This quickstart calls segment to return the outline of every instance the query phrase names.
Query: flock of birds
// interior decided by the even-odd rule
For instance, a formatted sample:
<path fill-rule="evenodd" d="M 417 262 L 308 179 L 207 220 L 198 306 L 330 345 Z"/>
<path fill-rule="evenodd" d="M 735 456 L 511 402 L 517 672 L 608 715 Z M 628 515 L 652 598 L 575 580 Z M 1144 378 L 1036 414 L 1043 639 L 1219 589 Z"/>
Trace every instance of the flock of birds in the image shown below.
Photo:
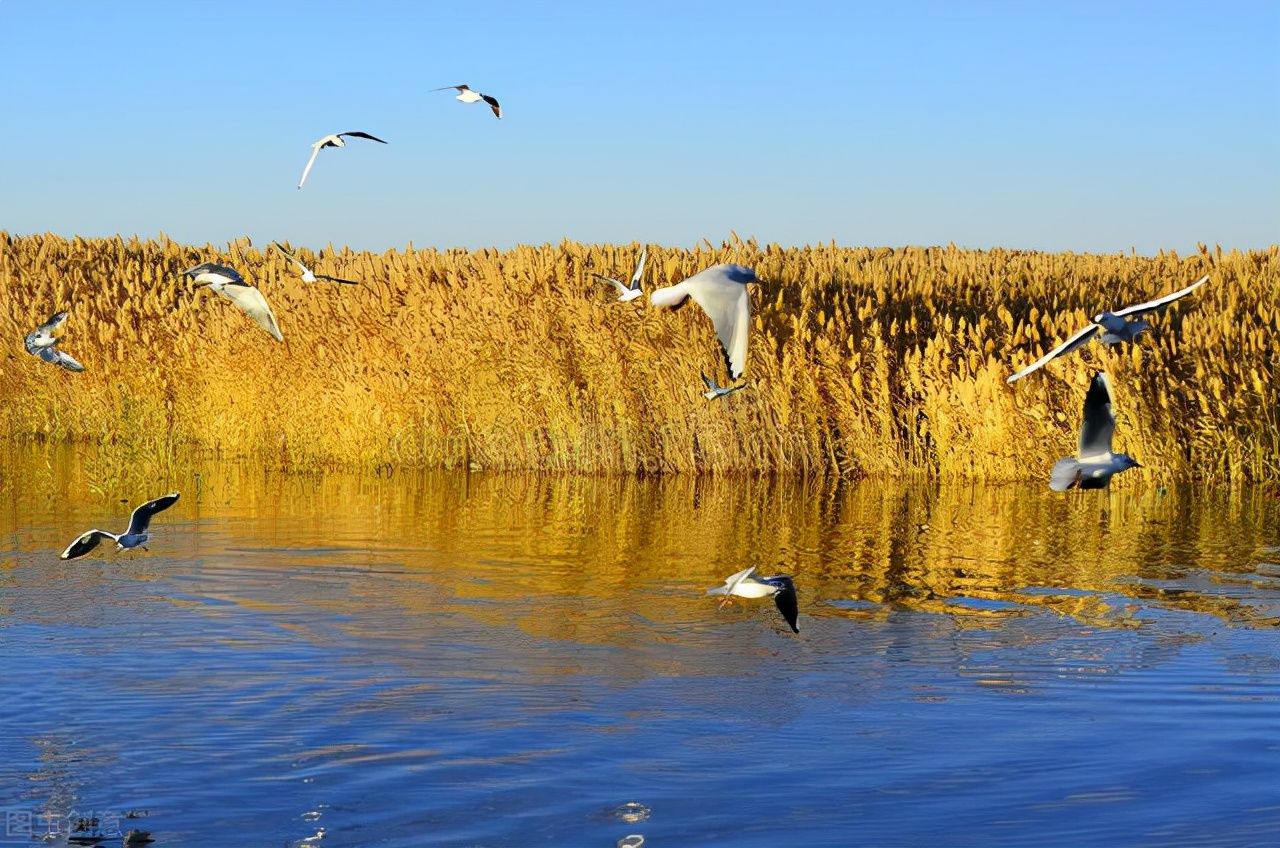
<path fill-rule="evenodd" d="M 736 264 L 716 264 L 678 283 L 651 291 L 648 298 L 653 308 L 674 308 L 691 298 L 711 319 L 732 383 L 723 386 L 703 373 L 706 400 L 716 400 L 748 387 L 738 381 L 746 368 L 750 319 L 750 299 L 747 284 L 761 282 L 752 268 Z M 1115 419 L 1108 375 L 1098 371 L 1087 389 L 1076 455 L 1059 459 L 1050 473 L 1050 488 L 1055 491 L 1105 488 L 1114 474 L 1140 465 L 1133 457 L 1113 451 Z M 1209 279 L 1207 275 L 1187 287 L 1153 300 L 1099 314 L 1085 327 L 1040 358 L 1006 379 L 1012 384 L 1095 339 L 1109 345 L 1133 341 L 1151 326 L 1145 317 L 1190 294 Z M 229 266 L 205 261 L 180 272 L 198 288 L 205 286 L 231 302 L 279 342 L 284 337 L 264 294 Z M 755 599 L 771 597 L 792 631 L 799 633 L 797 593 L 789 575 L 756 577 L 754 566 L 730 576 L 723 586 L 708 591 L 725 597 L 722 606 L 736 597 Z M 145 548 L 151 517 L 175 504 L 180 495 L 175 492 L 140 505 L 133 511 L 128 528 L 120 535 L 93 528 L 76 538 L 60 556 L 72 560 L 90 553 L 104 538 L 115 541 L 117 550 Z M 25 337 L 26 351 L 48 362 L 74 372 L 84 371 L 84 366 L 60 348 L 58 332 L 67 323 L 68 313 L 60 311 Z M 595 273 L 596 280 L 617 290 L 617 302 L 630 302 L 642 298 L 647 249 L 642 250 L 629 282 Z M 322 149 L 346 147 L 345 138 L 358 138 L 384 144 L 385 140 L 360 130 L 327 135 L 315 142 L 297 187 L 302 189 Z M 357 281 L 316 273 L 291 251 L 273 241 L 272 246 L 299 268 L 303 282 L 360 285 Z M 501 108 L 496 98 L 461 85 L 433 89 L 457 91 L 456 99 L 464 103 L 485 102 L 500 120 Z"/>

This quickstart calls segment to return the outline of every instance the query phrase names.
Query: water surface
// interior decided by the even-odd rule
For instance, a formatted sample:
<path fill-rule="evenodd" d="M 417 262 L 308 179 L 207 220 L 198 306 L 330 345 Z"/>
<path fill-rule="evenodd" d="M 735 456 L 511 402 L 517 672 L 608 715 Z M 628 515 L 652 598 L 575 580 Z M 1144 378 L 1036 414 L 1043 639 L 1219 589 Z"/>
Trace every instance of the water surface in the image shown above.
<path fill-rule="evenodd" d="M 0 806 L 7 816 L 0 844 L 29 844 L 22 823 L 64 845 L 68 816 L 91 812 L 112 830 L 150 829 L 161 846 L 609 846 L 635 832 L 650 846 L 1053 845 L 1273 845 L 1280 837 L 1280 503 L 1265 492 L 1144 488 L 1057 495 L 1037 486 L 809 485 L 753 480 L 624 480 L 427 474 L 278 476 L 226 462 L 103 487 L 92 462 L 71 455 L 9 454 L 0 486 Z M 68 563 L 56 556 L 84 528 L 123 529 L 131 505 L 174 487 L 183 500 L 158 518 L 149 552 L 121 555 L 105 548 Z M 768 600 L 719 609 L 704 591 L 748 564 L 793 575 L 801 598 L 800 635 L 791 634 Z"/>

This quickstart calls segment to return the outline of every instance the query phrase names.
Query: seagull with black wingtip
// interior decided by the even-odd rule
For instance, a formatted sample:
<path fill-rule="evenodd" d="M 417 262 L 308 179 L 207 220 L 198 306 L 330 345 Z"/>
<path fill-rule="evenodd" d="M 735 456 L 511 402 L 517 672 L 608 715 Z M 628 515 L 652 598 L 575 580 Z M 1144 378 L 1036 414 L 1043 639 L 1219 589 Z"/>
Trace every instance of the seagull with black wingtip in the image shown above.
<path fill-rule="evenodd" d="M 741 390 L 747 387 L 747 383 L 725 386 L 721 386 L 713 379 L 702 373 L 701 377 L 707 390 L 702 395 L 708 400 L 714 400 Z"/>
<path fill-rule="evenodd" d="M 617 299 L 620 302 L 628 302 L 642 296 L 641 282 L 647 257 L 647 248 L 642 248 L 637 264 L 628 284 L 622 282 L 614 278 L 597 273 L 591 274 L 598 282 L 612 286 L 618 291 L 619 295 Z"/>
<path fill-rule="evenodd" d="M 1142 317 L 1154 311 L 1162 310 L 1170 304 L 1190 294 L 1209 279 L 1207 274 L 1194 283 L 1182 289 L 1147 302 L 1134 305 L 1111 311 L 1104 311 L 1094 316 L 1090 324 L 1033 363 L 1007 378 L 1007 383 L 1012 383 L 1034 372 L 1054 359 L 1080 348 L 1096 336 L 1102 344 L 1111 345 L 1123 342 L 1133 342 L 1140 333 L 1150 329 L 1150 323 Z"/>
<path fill-rule="evenodd" d="M 1061 458 L 1052 469 L 1050 487 L 1053 491 L 1065 491 L 1072 488 L 1087 489 L 1107 488 L 1112 475 L 1141 465 L 1127 454 L 1112 452 L 1113 439 L 1116 422 L 1112 405 L 1109 379 L 1104 372 L 1098 372 L 1093 377 L 1086 395 L 1076 456 Z"/>
<path fill-rule="evenodd" d="M 62 367 L 68 370 L 79 372 L 85 367 L 68 354 L 58 348 L 59 339 L 55 333 L 67 322 L 68 312 L 63 311 L 55 314 L 25 337 L 24 344 L 28 353 L 39 357 L 45 361 Z"/>
<path fill-rule="evenodd" d="M 197 287 L 205 286 L 233 303 L 278 341 L 283 341 L 283 337 L 269 305 L 260 291 L 244 280 L 238 272 L 228 266 L 206 262 L 181 271 L 181 276 L 190 276 Z"/>
<path fill-rule="evenodd" d="M 696 302 L 711 319 L 727 365 L 731 380 L 737 381 L 746 368 L 750 323 L 750 297 L 746 284 L 761 282 L 752 268 L 736 264 L 720 264 L 708 268 L 676 284 L 654 290 L 649 295 L 650 303 L 656 308 L 678 307 L 687 297 Z"/>
<path fill-rule="evenodd" d="M 147 502 L 139 506 L 133 511 L 128 528 L 121 534 L 115 534 L 97 529 L 89 530 L 73 541 L 61 555 L 63 560 L 79 558 L 89 553 L 105 538 L 115 541 L 119 550 L 141 547 L 146 551 L 145 545 L 151 538 L 148 528 L 151 520 L 154 515 L 171 507 L 179 498 L 179 493 L 172 492 L 164 496 Z"/>
<path fill-rule="evenodd" d="M 724 600 L 719 604 L 722 609 L 733 597 L 754 598 L 773 597 L 776 606 L 794 633 L 798 633 L 798 603 L 797 594 L 791 576 L 779 575 L 758 578 L 753 577 L 757 567 L 753 566 L 728 577 L 723 587 L 714 587 L 706 591 L 710 595 L 724 595 Z"/>
<path fill-rule="evenodd" d="M 455 99 L 464 103 L 484 102 L 489 105 L 496 118 L 501 119 L 501 108 L 497 99 L 491 96 L 474 91 L 465 84 L 461 84 L 432 89 L 431 91 L 455 90 L 459 92 Z"/>
<path fill-rule="evenodd" d="M 388 142 L 367 133 L 358 131 L 351 131 L 342 133 L 330 134 L 311 144 L 312 153 L 305 167 L 297 189 L 302 188 L 315 162 L 320 150 L 329 147 L 341 148 L 346 146 L 342 138 L 347 137 L 361 138 L 385 144 Z"/>
<path fill-rule="evenodd" d="M 301 278 L 304 283 L 315 283 L 321 280 L 350 285 L 359 285 L 359 282 L 315 273 L 307 266 L 293 253 L 278 243 L 272 242 L 272 246 L 298 266 L 302 273 Z"/>

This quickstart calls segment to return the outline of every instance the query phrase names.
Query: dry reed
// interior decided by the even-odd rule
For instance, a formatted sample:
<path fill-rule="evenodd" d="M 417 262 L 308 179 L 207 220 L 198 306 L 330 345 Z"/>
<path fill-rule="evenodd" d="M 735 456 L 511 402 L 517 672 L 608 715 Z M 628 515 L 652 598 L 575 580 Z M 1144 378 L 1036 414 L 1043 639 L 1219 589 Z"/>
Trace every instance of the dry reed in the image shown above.
<path fill-rule="evenodd" d="M 171 241 L 0 235 L 0 333 L 11 340 L 0 380 L 1 439 L 101 444 L 127 463 L 194 453 L 249 457 L 275 468 L 435 466 L 547 471 L 655 473 L 698 471 L 896 475 L 919 473 L 991 480 L 1044 477 L 1055 458 L 1072 452 L 1087 376 L 1102 367 L 1112 374 L 1119 420 L 1117 445 L 1148 467 L 1116 480 L 1270 480 L 1280 475 L 1280 397 L 1274 383 L 1280 352 L 1280 247 L 1245 253 L 1202 248 L 1191 256 L 1084 255 L 948 248 L 779 248 L 742 240 L 690 250 L 651 248 L 646 287 L 672 283 L 715 262 L 734 261 L 754 266 L 766 283 L 754 287 L 748 390 L 712 403 L 700 397 L 699 370 L 724 375 L 710 322 L 694 307 L 659 313 L 641 304 L 616 304 L 589 272 L 624 272 L 632 266 L 640 247 L 566 244 L 498 250 L 301 251 L 319 272 L 363 280 L 362 288 L 303 283 L 279 254 L 185 246 Z M 1211 282 L 1158 318 L 1136 346 L 1091 346 L 1010 387 L 1003 378 L 1078 328 L 1095 311 L 1172 291 L 1207 273 Z M 229 262 L 266 294 L 286 338 L 278 345 L 229 303 L 180 281 L 180 269 L 204 260 Z M 88 368 L 81 374 L 66 373 L 22 352 L 20 337 L 60 308 L 71 311 L 64 347 Z"/>

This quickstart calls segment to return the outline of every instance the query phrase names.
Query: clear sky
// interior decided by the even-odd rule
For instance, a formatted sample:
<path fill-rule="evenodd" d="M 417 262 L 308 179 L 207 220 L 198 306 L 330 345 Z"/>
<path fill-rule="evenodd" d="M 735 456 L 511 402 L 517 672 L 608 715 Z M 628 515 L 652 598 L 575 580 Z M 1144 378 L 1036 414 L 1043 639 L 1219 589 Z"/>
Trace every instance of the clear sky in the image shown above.
<path fill-rule="evenodd" d="M 726 238 L 731 229 L 764 242 L 869 245 L 946 244 L 1085 251 L 1193 249 L 1197 241 L 1247 249 L 1280 242 L 1280 1 L 1261 2 L 664 2 L 181 2 L 0 0 L 0 228 L 19 233 L 168 235 L 181 241 L 221 243 L 239 235 L 378 250 L 405 246 L 500 246 L 561 240 L 679 245 Z M 312 141 L 329 132 L 365 130 L 388 140 L 323 151 L 303 191 L 295 188 Z M 496 95 L 503 103 L 504 119 L 430 88 L 459 83 Z"/>

